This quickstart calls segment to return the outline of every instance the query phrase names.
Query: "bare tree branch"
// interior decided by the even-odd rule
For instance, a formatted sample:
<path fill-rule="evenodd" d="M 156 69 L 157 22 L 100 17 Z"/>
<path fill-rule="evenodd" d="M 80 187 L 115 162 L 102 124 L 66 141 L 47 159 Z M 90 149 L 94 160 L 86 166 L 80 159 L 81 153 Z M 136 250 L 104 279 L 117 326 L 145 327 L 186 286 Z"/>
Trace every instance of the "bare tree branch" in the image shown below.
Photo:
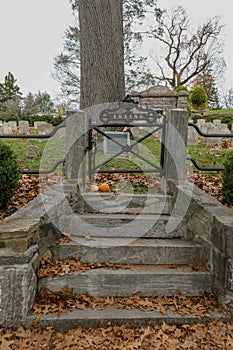
<path fill-rule="evenodd" d="M 160 74 L 156 76 L 158 80 L 162 81 L 166 80 L 170 87 L 174 89 L 180 85 L 185 85 L 190 82 L 203 71 L 208 68 L 216 66 L 224 66 L 225 64 L 222 54 L 223 41 L 221 39 L 221 33 L 224 26 L 221 23 L 221 17 L 215 16 L 193 30 L 190 26 L 190 21 L 185 9 L 179 6 L 172 11 L 170 15 L 168 13 L 164 19 L 164 23 L 162 35 L 155 29 L 152 30 L 152 37 L 161 43 L 164 50 L 165 50 L 164 63 L 163 65 L 161 59 L 156 60 L 157 67 Z"/>

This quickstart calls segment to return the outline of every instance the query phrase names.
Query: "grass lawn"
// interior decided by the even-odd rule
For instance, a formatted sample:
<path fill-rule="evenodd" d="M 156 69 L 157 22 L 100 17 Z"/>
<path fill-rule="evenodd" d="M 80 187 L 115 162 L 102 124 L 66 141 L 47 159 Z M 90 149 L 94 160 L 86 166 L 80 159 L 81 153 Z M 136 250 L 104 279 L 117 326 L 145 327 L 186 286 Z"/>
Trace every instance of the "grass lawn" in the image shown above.
<path fill-rule="evenodd" d="M 224 113 L 225 115 L 232 114 L 233 116 L 233 109 L 215 109 L 217 110 L 212 110 L 206 111 L 204 112 L 204 116 L 212 115 L 215 114 L 219 114 L 223 115 Z"/>
<path fill-rule="evenodd" d="M 3 139 L 2 141 L 11 147 L 14 152 L 16 156 L 21 170 L 36 170 L 41 169 L 46 170 L 52 168 L 57 161 L 65 158 L 65 138 L 52 138 L 47 141 L 35 139 Z M 35 157 L 30 158 L 26 156 L 26 150 L 29 145 L 33 145 L 38 147 L 39 155 Z M 61 172 L 61 166 L 57 167 L 57 171 Z"/>
<path fill-rule="evenodd" d="M 33 170 L 38 169 L 51 169 L 58 160 L 65 158 L 65 138 L 53 138 L 46 141 L 41 141 L 37 139 L 2 139 L 2 142 L 4 142 L 11 146 L 18 160 L 21 169 Z M 216 151 L 213 151 L 203 143 L 200 143 L 196 146 L 188 146 L 188 156 L 194 158 L 200 166 L 207 167 L 223 167 L 228 154 L 233 151 L 232 149 L 220 149 Z M 127 170 L 146 169 L 151 169 L 152 166 L 136 156 L 127 155 L 123 154 L 100 167 L 101 170 L 112 169 L 123 169 Z M 159 166 L 161 145 L 158 140 L 148 139 L 139 144 L 139 156 L 142 156 L 150 162 Z M 97 165 L 108 160 L 113 155 L 105 154 L 104 153 L 101 145 L 96 154 L 96 165 Z M 29 145 L 34 145 L 38 147 L 39 153 L 39 157 L 30 158 L 26 156 L 26 150 Z M 204 171 L 204 173 L 208 175 L 215 176 L 220 172 L 211 171 Z M 197 170 L 188 161 L 189 171 L 195 172 Z M 56 171 L 61 172 L 62 166 L 60 166 Z"/>

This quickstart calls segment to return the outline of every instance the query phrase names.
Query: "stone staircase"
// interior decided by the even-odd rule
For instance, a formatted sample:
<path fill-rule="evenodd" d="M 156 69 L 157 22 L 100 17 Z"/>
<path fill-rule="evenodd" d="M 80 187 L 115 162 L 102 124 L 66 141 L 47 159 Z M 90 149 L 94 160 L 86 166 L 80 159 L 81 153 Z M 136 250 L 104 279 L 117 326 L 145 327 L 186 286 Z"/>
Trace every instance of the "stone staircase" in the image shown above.
<path fill-rule="evenodd" d="M 212 272 L 202 268 L 190 268 L 202 265 L 203 253 L 202 247 L 198 243 L 184 239 L 184 229 L 181 218 L 170 216 L 172 197 L 161 195 L 136 195 L 124 194 L 120 195 L 87 193 L 84 197 L 85 201 L 85 211 L 81 213 L 60 217 L 60 222 L 65 231 L 72 232 L 73 240 L 67 243 L 53 244 L 50 251 L 52 260 L 63 260 L 69 257 L 80 259 L 82 263 L 94 262 L 127 265 L 133 265 L 133 268 L 102 268 L 70 273 L 62 277 L 56 276 L 52 278 L 43 277 L 39 282 L 39 293 L 43 287 L 55 292 L 67 287 L 73 290 L 76 295 L 88 292 L 91 296 L 106 297 L 117 297 L 130 296 L 140 291 L 142 297 L 157 295 L 171 296 L 177 291 L 186 296 L 201 296 L 212 292 Z M 121 323 L 131 322 L 142 324 L 149 320 L 153 323 L 188 323 L 197 322 L 198 318 L 194 314 L 183 316 L 168 311 L 166 315 L 156 311 L 126 310 L 117 309 L 109 306 L 102 310 L 89 309 L 72 311 L 60 316 L 49 314 L 40 318 L 39 322 L 44 326 L 52 326 L 59 330 L 64 331 L 76 326 L 96 327 L 98 325 L 104 325 L 107 321 Z M 216 317 L 226 319 L 225 315 L 217 311 L 204 318 L 205 322 Z M 29 316 L 28 323 L 33 322 L 34 316 Z"/>

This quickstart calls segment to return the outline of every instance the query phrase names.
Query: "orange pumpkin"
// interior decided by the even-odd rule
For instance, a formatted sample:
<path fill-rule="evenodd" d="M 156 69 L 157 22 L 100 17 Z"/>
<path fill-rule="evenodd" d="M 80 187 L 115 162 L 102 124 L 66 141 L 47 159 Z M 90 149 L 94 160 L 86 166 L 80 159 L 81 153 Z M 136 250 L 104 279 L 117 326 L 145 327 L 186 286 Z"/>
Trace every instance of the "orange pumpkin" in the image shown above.
<path fill-rule="evenodd" d="M 110 192 L 110 188 L 108 184 L 104 183 L 99 186 L 99 191 L 102 192 Z"/>

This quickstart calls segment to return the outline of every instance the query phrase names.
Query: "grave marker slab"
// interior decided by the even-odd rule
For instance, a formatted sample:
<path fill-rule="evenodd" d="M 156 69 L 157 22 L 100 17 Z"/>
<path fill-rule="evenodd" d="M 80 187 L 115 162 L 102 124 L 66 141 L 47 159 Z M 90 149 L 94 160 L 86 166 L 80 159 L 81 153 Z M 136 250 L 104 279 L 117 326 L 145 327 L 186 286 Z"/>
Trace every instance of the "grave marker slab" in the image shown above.
<path fill-rule="evenodd" d="M 130 145 L 130 136 L 128 132 L 117 132 L 113 131 L 115 132 L 105 132 L 106 136 L 107 135 L 118 142 L 120 144 L 119 146 L 117 143 L 110 139 L 108 139 L 105 135 L 104 138 L 104 154 L 108 153 L 113 154 L 115 154 L 121 151 L 122 150 L 121 146 L 120 145 L 123 145 L 123 146 Z"/>

